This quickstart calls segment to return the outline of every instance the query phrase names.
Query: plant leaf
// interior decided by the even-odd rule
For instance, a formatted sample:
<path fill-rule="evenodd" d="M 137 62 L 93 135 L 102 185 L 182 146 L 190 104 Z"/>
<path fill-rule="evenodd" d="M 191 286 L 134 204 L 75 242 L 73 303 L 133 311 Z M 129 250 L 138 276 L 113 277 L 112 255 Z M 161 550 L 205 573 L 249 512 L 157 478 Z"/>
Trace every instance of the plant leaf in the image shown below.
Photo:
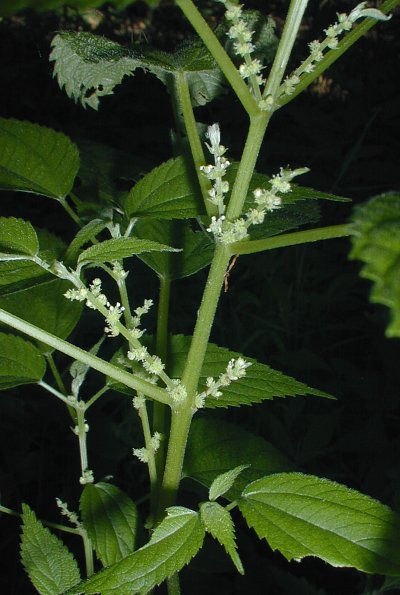
<path fill-rule="evenodd" d="M 156 239 L 167 245 L 173 245 L 183 251 L 175 254 L 159 253 L 145 253 L 138 257 L 156 272 L 159 277 L 172 280 L 186 277 L 192 275 L 210 264 L 215 249 L 215 245 L 209 236 L 201 232 L 193 232 L 187 222 L 179 221 L 162 221 L 149 218 L 145 218 L 138 221 L 134 229 L 135 233 L 141 238 Z"/>
<path fill-rule="evenodd" d="M 299 560 L 308 556 L 316 556 L 337 567 L 354 567 L 364 572 L 392 575 L 400 575 L 400 516 L 379 502 L 337 483 L 322 478 L 295 473 L 282 473 L 257 480 L 246 487 L 239 502 L 239 507 L 249 526 L 254 528 L 258 536 L 266 539 L 273 550 L 277 549 L 289 560 Z"/>
<path fill-rule="evenodd" d="M 237 552 L 237 547 L 235 539 L 235 535 L 234 524 L 230 514 L 226 509 L 216 502 L 206 502 L 200 505 L 200 511 L 201 519 L 204 524 L 207 531 L 223 546 L 227 553 L 231 558 L 235 566 L 240 574 L 244 574 L 244 570 L 239 556 Z"/>
<path fill-rule="evenodd" d="M 161 252 L 167 251 L 172 252 L 178 251 L 176 249 L 150 240 L 143 240 L 136 238 L 118 238 L 104 241 L 88 248 L 81 253 L 78 259 L 78 264 L 87 263 L 97 263 L 97 264 L 119 260 L 144 252 L 158 251 Z"/>
<path fill-rule="evenodd" d="M 160 219 L 184 219 L 205 215 L 205 210 L 198 192 L 197 182 L 194 178 L 183 157 L 177 157 L 162 164 L 149 172 L 132 188 L 125 200 L 124 207 L 128 217 L 152 217 Z"/>
<path fill-rule="evenodd" d="M 206 397 L 205 406 L 210 408 L 246 405 L 278 397 L 283 397 L 311 395 L 327 398 L 333 398 L 327 393 L 311 388 L 300 382 L 250 358 L 245 359 L 253 364 L 246 370 L 246 376 L 233 382 L 229 386 L 222 388 L 222 395 L 217 399 L 210 396 Z M 199 392 L 204 391 L 207 377 L 217 377 L 225 371 L 229 360 L 244 356 L 226 349 L 210 343 L 207 348 L 199 384 Z M 172 338 L 171 347 L 171 375 L 175 378 L 180 378 L 183 372 L 191 338 L 183 335 L 177 335 Z"/>
<path fill-rule="evenodd" d="M 217 476 L 213 481 L 210 487 L 209 493 L 209 497 L 210 501 L 214 501 L 231 489 L 235 481 L 241 472 L 245 469 L 251 465 L 240 465 L 228 471 Z"/>
<path fill-rule="evenodd" d="M 63 295 L 72 285 L 67 281 L 55 279 L 49 282 L 43 283 L 5 295 L 0 295 L 0 307 L 9 312 L 53 334 L 62 339 L 66 339 L 74 329 L 80 318 L 83 308 L 83 303 L 67 300 Z M 51 353 L 54 349 L 39 342 L 40 350 L 44 353 Z"/>
<path fill-rule="evenodd" d="M 46 367 L 46 363 L 44 358 L 33 344 L 17 336 L 7 334 L 0 332 L 0 390 L 2 390 L 25 384 L 35 383 L 41 380 L 45 373 Z"/>
<path fill-rule="evenodd" d="M 135 504 L 122 490 L 108 483 L 101 482 L 96 484 L 89 484 L 85 486 L 80 499 L 80 508 L 83 522 L 99 559 L 105 567 L 112 565 L 129 555 L 134 551 L 137 521 L 137 509 Z"/>
<path fill-rule="evenodd" d="M 188 509 L 180 507 L 174 507 L 167 510 L 168 515 L 155 530 L 149 543 L 132 554 L 96 574 L 67 592 L 65 595 L 94 594 L 99 592 L 103 595 L 120 595 L 124 593 L 137 593 L 144 594 L 177 572 L 188 563 L 201 547 L 204 539 L 204 528 L 198 514 Z"/>
<path fill-rule="evenodd" d="M 86 224 L 84 227 L 80 229 L 66 251 L 64 259 L 67 264 L 75 264 L 78 258 L 81 247 L 92 241 L 107 225 L 107 221 L 99 219 L 94 219 Z"/>
<path fill-rule="evenodd" d="M 352 232 L 352 238 L 353 248 L 350 254 L 350 258 L 363 260 L 364 265 L 361 271 L 362 276 L 375 282 L 370 297 L 372 302 L 383 304 L 390 308 L 392 319 L 386 331 L 387 337 L 400 337 L 400 193 L 389 193 L 375 197 L 355 210 L 353 217 Z"/>
<path fill-rule="evenodd" d="M 28 122 L 9 119 L 0 118 L 0 188 L 31 192 L 62 201 L 72 189 L 73 183 L 79 167 L 79 156 L 77 148 L 68 137 L 49 128 Z"/>
<path fill-rule="evenodd" d="M 31 256 L 35 256 L 38 252 L 39 248 L 39 242 L 35 231 L 30 222 L 12 217 L 6 218 L 1 216 L 0 221 L 0 251 L 5 251 L 14 254 L 23 254 Z"/>
<path fill-rule="evenodd" d="M 209 417 L 194 418 L 191 428 L 185 458 L 183 471 L 184 475 L 192 478 L 210 488 L 215 478 L 240 466 L 244 469 L 236 479 L 233 485 L 225 497 L 232 500 L 238 497 L 245 486 L 250 482 L 271 473 L 278 473 L 284 471 L 292 471 L 294 467 L 285 456 L 276 449 L 272 444 L 234 424 L 222 420 Z"/>
<path fill-rule="evenodd" d="M 76 562 L 73 556 L 66 547 L 59 539 L 40 523 L 33 512 L 27 505 L 23 504 L 21 548 L 21 554 L 22 562 L 29 577 L 38 592 L 42 595 L 60 595 L 80 581 L 80 573 Z"/>

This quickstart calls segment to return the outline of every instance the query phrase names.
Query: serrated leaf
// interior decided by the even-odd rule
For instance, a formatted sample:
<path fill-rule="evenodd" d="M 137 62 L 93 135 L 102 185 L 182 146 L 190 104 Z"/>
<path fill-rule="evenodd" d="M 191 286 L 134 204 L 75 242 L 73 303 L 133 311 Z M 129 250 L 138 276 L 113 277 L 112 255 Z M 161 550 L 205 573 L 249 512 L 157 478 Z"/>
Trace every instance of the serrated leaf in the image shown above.
<path fill-rule="evenodd" d="M 0 221 L 0 252 L 5 252 L 13 254 L 23 254 L 31 256 L 35 256 L 39 249 L 39 242 L 35 231 L 30 222 L 12 217 L 6 218 L 1 216 Z"/>
<path fill-rule="evenodd" d="M 104 595 L 120 595 L 124 593 L 139 593 L 143 595 L 172 575 L 176 573 L 189 562 L 202 546 L 205 531 L 198 514 L 188 509 L 180 507 L 174 507 L 167 510 L 168 515 L 155 530 L 149 543 L 132 554 L 96 574 L 67 592 L 65 595 L 92 594 L 100 592 Z"/>
<path fill-rule="evenodd" d="M 23 522 L 21 544 L 21 556 L 24 567 L 30 579 L 37 590 L 42 595 L 60 595 L 80 581 L 80 573 L 76 562 L 73 556 L 62 542 L 38 521 L 34 513 L 28 506 L 24 504 L 22 518 Z"/>
<path fill-rule="evenodd" d="M 391 193 L 375 197 L 355 210 L 351 229 L 353 247 L 349 258 L 362 260 L 364 265 L 361 271 L 362 276 L 373 281 L 374 285 L 371 294 L 371 301 L 386 305 L 391 309 L 391 321 L 386 331 L 387 337 L 400 337 L 400 193 Z"/>
<path fill-rule="evenodd" d="M 177 251 L 176 249 L 154 241 L 135 238 L 119 238 L 107 240 L 92 246 L 83 251 L 78 258 L 78 264 L 87 263 L 98 263 L 110 262 L 122 259 L 146 252 L 156 251 L 161 252 L 173 252 Z"/>
<path fill-rule="evenodd" d="M 63 200 L 71 190 L 79 167 L 79 156 L 77 148 L 68 137 L 49 128 L 28 122 L 11 119 L 0 119 L 0 188 L 31 192 L 59 200 Z"/>
<path fill-rule="evenodd" d="M 108 483 L 101 482 L 96 484 L 89 484 L 85 486 L 80 499 L 80 507 L 83 523 L 93 544 L 97 556 L 105 568 L 116 563 L 133 552 L 135 544 L 137 520 L 137 509 L 135 504 L 122 490 Z"/>
<path fill-rule="evenodd" d="M 5 295 L 0 295 L 0 307 L 9 312 L 44 330 L 53 334 L 62 339 L 66 339 L 74 329 L 80 318 L 83 308 L 83 303 L 67 300 L 63 295 L 72 285 L 67 281 L 53 278 L 51 281 L 39 284 Z M 43 353 L 51 353 L 54 349 L 41 343 L 40 348 Z"/>
<path fill-rule="evenodd" d="M 64 259 L 66 263 L 74 264 L 77 260 L 82 246 L 92 241 L 97 235 L 103 231 L 108 222 L 100 219 L 94 219 L 86 224 L 76 235 L 67 249 Z"/>
<path fill-rule="evenodd" d="M 272 399 L 278 397 L 289 397 L 309 395 L 327 398 L 333 398 L 327 393 L 311 388 L 300 382 L 250 358 L 244 358 L 253 364 L 246 371 L 246 376 L 233 382 L 228 386 L 222 388 L 222 395 L 218 399 L 210 396 L 206 397 L 205 406 L 210 408 L 236 406 L 260 402 L 266 399 Z M 199 392 L 205 390 L 207 377 L 217 377 L 226 370 L 228 362 L 232 359 L 236 359 L 242 355 L 210 343 L 207 348 L 199 383 Z M 181 335 L 174 335 L 171 340 L 171 375 L 176 378 L 180 378 L 184 368 L 191 338 Z"/>
<path fill-rule="evenodd" d="M 36 347 L 31 343 L 17 336 L 7 334 L 0 332 L 0 390 L 2 390 L 25 384 L 35 383 L 41 380 L 45 373 L 46 367 L 46 363 L 44 358 Z"/>
<path fill-rule="evenodd" d="M 308 556 L 316 556 L 334 566 L 341 567 L 353 567 L 364 572 L 392 575 L 400 575 L 400 516 L 379 502 L 337 483 L 322 478 L 295 473 L 282 473 L 257 480 L 246 487 L 239 502 L 239 507 L 249 526 L 254 528 L 258 536 L 266 539 L 273 550 L 278 550 L 289 560 L 299 560 Z"/>
<path fill-rule="evenodd" d="M 140 219 L 133 230 L 140 238 L 155 239 L 168 245 L 172 245 L 183 250 L 178 253 L 147 253 L 138 257 L 157 273 L 161 278 L 174 280 L 192 275 L 210 264 L 214 253 L 215 245 L 209 236 L 202 232 L 193 232 L 187 222 L 149 219 Z"/>
<path fill-rule="evenodd" d="M 245 467 L 238 477 L 225 497 L 231 500 L 238 497 L 245 486 L 250 482 L 271 473 L 294 470 L 293 466 L 286 457 L 275 448 L 272 444 L 234 424 L 219 419 L 196 417 L 191 426 L 185 458 L 183 471 L 184 475 L 192 478 L 204 485 L 210 487 L 215 478 L 238 466 Z"/>
<path fill-rule="evenodd" d="M 197 189 L 197 182 L 189 170 L 185 161 L 182 157 L 177 157 L 162 164 L 149 172 L 135 185 L 126 198 L 124 205 L 125 211 L 129 217 L 153 217 L 159 219 L 185 219 L 205 215 L 205 210 Z"/>
<path fill-rule="evenodd" d="M 244 569 L 237 551 L 237 547 L 235 539 L 235 535 L 234 524 L 230 514 L 226 509 L 216 502 L 206 502 L 200 505 L 200 511 L 201 519 L 207 530 L 224 548 L 232 560 L 239 573 L 244 575 Z"/>
<path fill-rule="evenodd" d="M 217 476 L 213 481 L 210 487 L 209 493 L 209 497 L 210 501 L 214 501 L 231 489 L 235 481 L 241 472 L 245 469 L 251 465 L 240 465 L 228 471 Z"/>

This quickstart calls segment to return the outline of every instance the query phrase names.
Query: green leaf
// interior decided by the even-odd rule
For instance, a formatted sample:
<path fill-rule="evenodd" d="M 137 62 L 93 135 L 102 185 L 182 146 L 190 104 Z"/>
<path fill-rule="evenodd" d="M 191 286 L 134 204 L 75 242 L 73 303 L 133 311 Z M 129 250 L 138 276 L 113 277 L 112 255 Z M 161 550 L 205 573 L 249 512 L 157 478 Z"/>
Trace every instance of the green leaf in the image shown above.
<path fill-rule="evenodd" d="M 86 224 L 82 229 L 80 229 L 66 251 L 64 259 L 66 263 L 75 264 L 78 258 L 81 249 L 85 244 L 90 243 L 95 239 L 97 235 L 103 231 L 108 222 L 100 219 L 94 219 Z"/>
<path fill-rule="evenodd" d="M 229 512 L 219 504 L 215 502 L 206 502 L 200 505 L 200 511 L 201 519 L 204 524 L 207 531 L 223 546 L 227 553 L 231 558 L 239 573 L 244 575 L 244 570 L 239 556 L 237 552 L 237 547 L 235 537 L 234 523 Z"/>
<path fill-rule="evenodd" d="M 200 417 L 194 419 L 191 428 L 185 458 L 183 471 L 184 475 L 192 478 L 209 488 L 217 477 L 240 466 L 244 468 L 225 497 L 232 500 L 240 496 L 241 491 L 250 482 L 271 473 L 294 470 L 293 466 L 286 457 L 275 448 L 272 444 L 234 424 L 218 419 Z"/>
<path fill-rule="evenodd" d="M 33 344 L 19 337 L 0 332 L 0 390 L 2 390 L 21 385 L 39 382 L 43 378 L 46 368 L 46 363 L 44 358 Z"/>
<path fill-rule="evenodd" d="M 83 522 L 99 559 L 105 567 L 112 565 L 129 555 L 134 551 L 137 521 L 137 511 L 136 506 L 128 496 L 118 488 L 110 484 L 102 482 L 95 484 L 89 484 L 85 486 L 80 499 L 80 508 Z"/>
<path fill-rule="evenodd" d="M 135 185 L 126 198 L 124 206 L 126 212 L 129 217 L 152 217 L 160 219 L 185 219 L 200 216 L 205 214 L 204 206 L 198 192 L 197 180 L 193 177 L 193 173 L 189 170 L 183 157 L 177 157 L 162 164 L 149 172 Z"/>
<path fill-rule="evenodd" d="M 361 272 L 362 276 L 373 281 L 374 285 L 371 294 L 371 302 L 383 304 L 389 307 L 391 311 L 391 321 L 386 331 L 387 337 L 400 337 L 400 193 L 389 193 L 375 197 L 368 202 L 356 209 L 353 216 L 352 235 L 353 248 L 349 258 L 362 260 L 364 264 Z"/>
<path fill-rule="evenodd" d="M 198 514 L 188 509 L 180 507 L 174 507 L 167 510 L 168 515 L 155 530 L 149 543 L 132 554 L 105 569 L 68 591 L 65 595 L 91 594 L 100 593 L 104 595 L 120 595 L 124 593 L 137 593 L 144 594 L 177 572 L 190 561 L 202 546 L 205 531 Z"/>
<path fill-rule="evenodd" d="M 61 541 L 39 522 L 34 513 L 28 506 L 24 504 L 22 518 L 23 522 L 21 544 L 21 554 L 22 562 L 29 577 L 38 592 L 42 595 L 60 595 L 80 581 L 80 573 L 76 562 L 73 556 Z"/>
<path fill-rule="evenodd" d="M 21 318 L 62 339 L 66 339 L 74 329 L 80 318 L 83 308 L 83 303 L 67 300 L 63 295 L 72 285 L 67 281 L 55 279 L 49 282 L 43 283 L 5 295 L 0 295 L 0 307 L 9 312 Z M 53 352 L 53 348 L 40 343 L 40 349 L 45 353 Z"/>
<path fill-rule="evenodd" d="M 210 501 L 214 501 L 231 489 L 235 481 L 241 472 L 245 469 L 251 465 L 240 465 L 228 471 L 217 476 L 213 481 L 210 487 L 209 493 L 209 497 Z"/>
<path fill-rule="evenodd" d="M 299 560 L 308 556 L 316 556 L 336 567 L 353 567 L 364 572 L 388 575 L 400 575 L 400 517 L 388 508 L 377 501 L 337 483 L 321 478 L 295 473 L 282 473 L 257 480 L 246 487 L 239 502 L 239 507 L 249 526 L 254 528 L 258 536 L 266 539 L 273 550 L 277 549 L 289 560 Z"/>
<path fill-rule="evenodd" d="M 89 247 L 81 253 L 78 259 L 78 264 L 87 263 L 97 263 L 97 264 L 119 260 L 144 252 L 158 251 L 159 252 L 175 252 L 177 249 L 149 240 L 143 240 L 131 237 L 129 238 L 120 238 L 107 240 Z"/>
<path fill-rule="evenodd" d="M 250 358 L 245 359 L 253 364 L 246 371 L 246 376 L 221 389 L 223 394 L 217 399 L 210 396 L 206 397 L 205 406 L 211 408 L 247 405 L 278 397 L 289 397 L 309 395 L 331 398 L 327 393 L 311 388 L 300 382 Z M 206 389 L 206 377 L 217 377 L 226 370 L 228 362 L 243 355 L 210 343 L 207 348 L 199 384 L 199 392 Z M 171 375 L 175 378 L 181 378 L 186 360 L 191 338 L 183 335 L 172 336 L 171 349 Z"/>
<path fill-rule="evenodd" d="M 67 136 L 46 127 L 24 121 L 0 118 L 0 188 L 32 192 L 62 201 L 72 189 L 73 183 L 79 167 L 79 156 L 77 148 Z"/>
<path fill-rule="evenodd" d="M 172 280 L 186 277 L 194 274 L 210 264 L 214 253 L 215 245 L 209 236 L 203 232 L 193 232 L 187 222 L 158 220 L 146 218 L 138 221 L 134 229 L 135 233 L 141 238 L 150 239 L 156 239 L 167 245 L 172 245 L 183 250 L 177 254 L 155 253 L 148 253 L 138 257 L 156 272 L 159 277 Z"/>
<path fill-rule="evenodd" d="M 2 217 L 0 219 L 0 252 L 4 252 L 14 254 L 23 254 L 31 256 L 35 256 L 39 249 L 39 242 L 35 230 L 29 222 L 22 219 L 18 219 L 13 217 L 8 218 Z"/>

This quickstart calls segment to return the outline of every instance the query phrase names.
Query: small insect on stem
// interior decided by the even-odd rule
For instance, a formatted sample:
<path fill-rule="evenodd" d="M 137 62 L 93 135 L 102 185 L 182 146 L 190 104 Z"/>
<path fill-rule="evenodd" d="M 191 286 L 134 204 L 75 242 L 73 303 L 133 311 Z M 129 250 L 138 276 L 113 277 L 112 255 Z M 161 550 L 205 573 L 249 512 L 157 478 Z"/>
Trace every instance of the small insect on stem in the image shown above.
<path fill-rule="evenodd" d="M 240 255 L 235 255 L 230 262 L 228 267 L 224 275 L 224 293 L 228 293 L 227 292 L 229 288 L 229 281 L 230 273 L 236 262 L 239 256 Z"/>

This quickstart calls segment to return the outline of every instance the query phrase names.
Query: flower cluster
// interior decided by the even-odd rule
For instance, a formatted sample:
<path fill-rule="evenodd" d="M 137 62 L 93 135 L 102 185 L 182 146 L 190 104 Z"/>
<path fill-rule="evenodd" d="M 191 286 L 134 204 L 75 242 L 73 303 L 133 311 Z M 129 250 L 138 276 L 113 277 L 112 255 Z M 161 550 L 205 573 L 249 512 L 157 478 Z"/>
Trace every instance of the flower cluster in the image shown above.
<path fill-rule="evenodd" d="M 166 389 L 171 398 L 175 404 L 179 404 L 184 402 L 187 397 L 187 391 L 185 387 L 179 379 L 173 379 L 170 385 Z"/>
<path fill-rule="evenodd" d="M 217 399 L 223 394 L 220 389 L 229 386 L 234 381 L 246 376 L 246 369 L 252 365 L 251 362 L 247 362 L 241 357 L 230 360 L 225 371 L 216 380 L 212 377 L 208 377 L 206 381 L 206 389 L 201 393 L 196 395 L 195 403 L 197 408 L 203 408 L 205 403 L 206 396 L 211 396 Z"/>
<path fill-rule="evenodd" d="M 59 498 L 56 498 L 56 503 L 62 515 L 67 517 L 71 524 L 74 524 L 79 530 L 82 526 L 82 525 L 77 514 L 78 513 L 72 512 L 68 509 L 68 505 Z"/>
<path fill-rule="evenodd" d="M 292 190 L 291 183 L 293 178 L 309 171 L 309 168 L 300 168 L 293 170 L 286 168 L 281 168 L 279 173 L 273 176 L 270 181 L 270 190 L 258 188 L 253 191 L 255 202 L 255 206 L 248 210 L 244 216 L 234 221 L 227 221 L 224 215 L 217 218 L 212 216 L 211 222 L 207 230 L 213 234 L 216 241 L 221 243 L 228 244 L 240 241 L 244 239 L 248 236 L 248 230 L 251 225 L 255 225 L 263 223 L 267 213 L 275 210 L 281 207 L 282 201 L 280 194 L 287 194 Z"/>
<path fill-rule="evenodd" d="M 148 313 L 153 304 L 153 300 L 149 299 L 146 299 L 142 306 L 137 307 L 134 311 L 135 316 L 132 316 L 130 323 L 130 330 L 129 328 L 130 333 L 134 339 L 139 339 L 146 331 L 146 329 L 140 329 L 141 322 L 141 318 L 143 315 Z"/>
<path fill-rule="evenodd" d="M 81 485 L 85 485 L 93 483 L 94 481 L 93 471 L 89 469 L 86 469 L 83 473 L 81 477 L 80 476 L 79 481 Z"/>
<path fill-rule="evenodd" d="M 213 183 L 213 187 L 209 191 L 209 201 L 218 207 L 218 211 L 220 216 L 225 212 L 224 196 L 229 190 L 229 183 L 221 178 L 225 177 L 226 171 L 230 164 L 229 160 L 223 156 L 227 149 L 220 143 L 220 132 L 219 125 L 216 123 L 209 127 L 206 136 L 210 140 L 210 144 L 206 143 L 207 148 L 214 157 L 214 165 L 206 165 L 200 167 L 200 171 Z"/>
<path fill-rule="evenodd" d="M 315 40 L 309 43 L 310 54 L 291 75 L 286 78 L 279 90 L 279 96 L 292 94 L 296 86 L 300 81 L 300 78 L 303 73 L 310 73 L 315 69 L 315 65 L 322 60 L 326 50 L 335 50 L 338 46 L 339 38 L 342 34 L 351 30 L 355 21 L 361 18 L 370 17 L 380 20 L 387 20 L 391 19 L 379 10 L 374 8 L 366 8 L 367 2 L 360 2 L 349 14 L 343 13 L 337 13 L 337 21 L 324 30 L 325 36 L 323 41 Z"/>
<path fill-rule="evenodd" d="M 162 436 L 159 432 L 155 432 L 151 438 L 147 449 L 146 447 L 140 448 L 133 448 L 133 455 L 137 457 L 140 461 L 144 463 L 148 463 L 150 456 L 154 454 L 159 448 Z"/>
<path fill-rule="evenodd" d="M 127 358 L 131 361 L 137 361 L 142 363 L 143 367 L 149 374 L 159 376 L 163 371 L 165 366 L 159 357 L 154 355 L 153 356 L 149 355 L 147 348 L 145 346 L 141 346 L 137 348 L 131 348 L 127 353 Z"/>

